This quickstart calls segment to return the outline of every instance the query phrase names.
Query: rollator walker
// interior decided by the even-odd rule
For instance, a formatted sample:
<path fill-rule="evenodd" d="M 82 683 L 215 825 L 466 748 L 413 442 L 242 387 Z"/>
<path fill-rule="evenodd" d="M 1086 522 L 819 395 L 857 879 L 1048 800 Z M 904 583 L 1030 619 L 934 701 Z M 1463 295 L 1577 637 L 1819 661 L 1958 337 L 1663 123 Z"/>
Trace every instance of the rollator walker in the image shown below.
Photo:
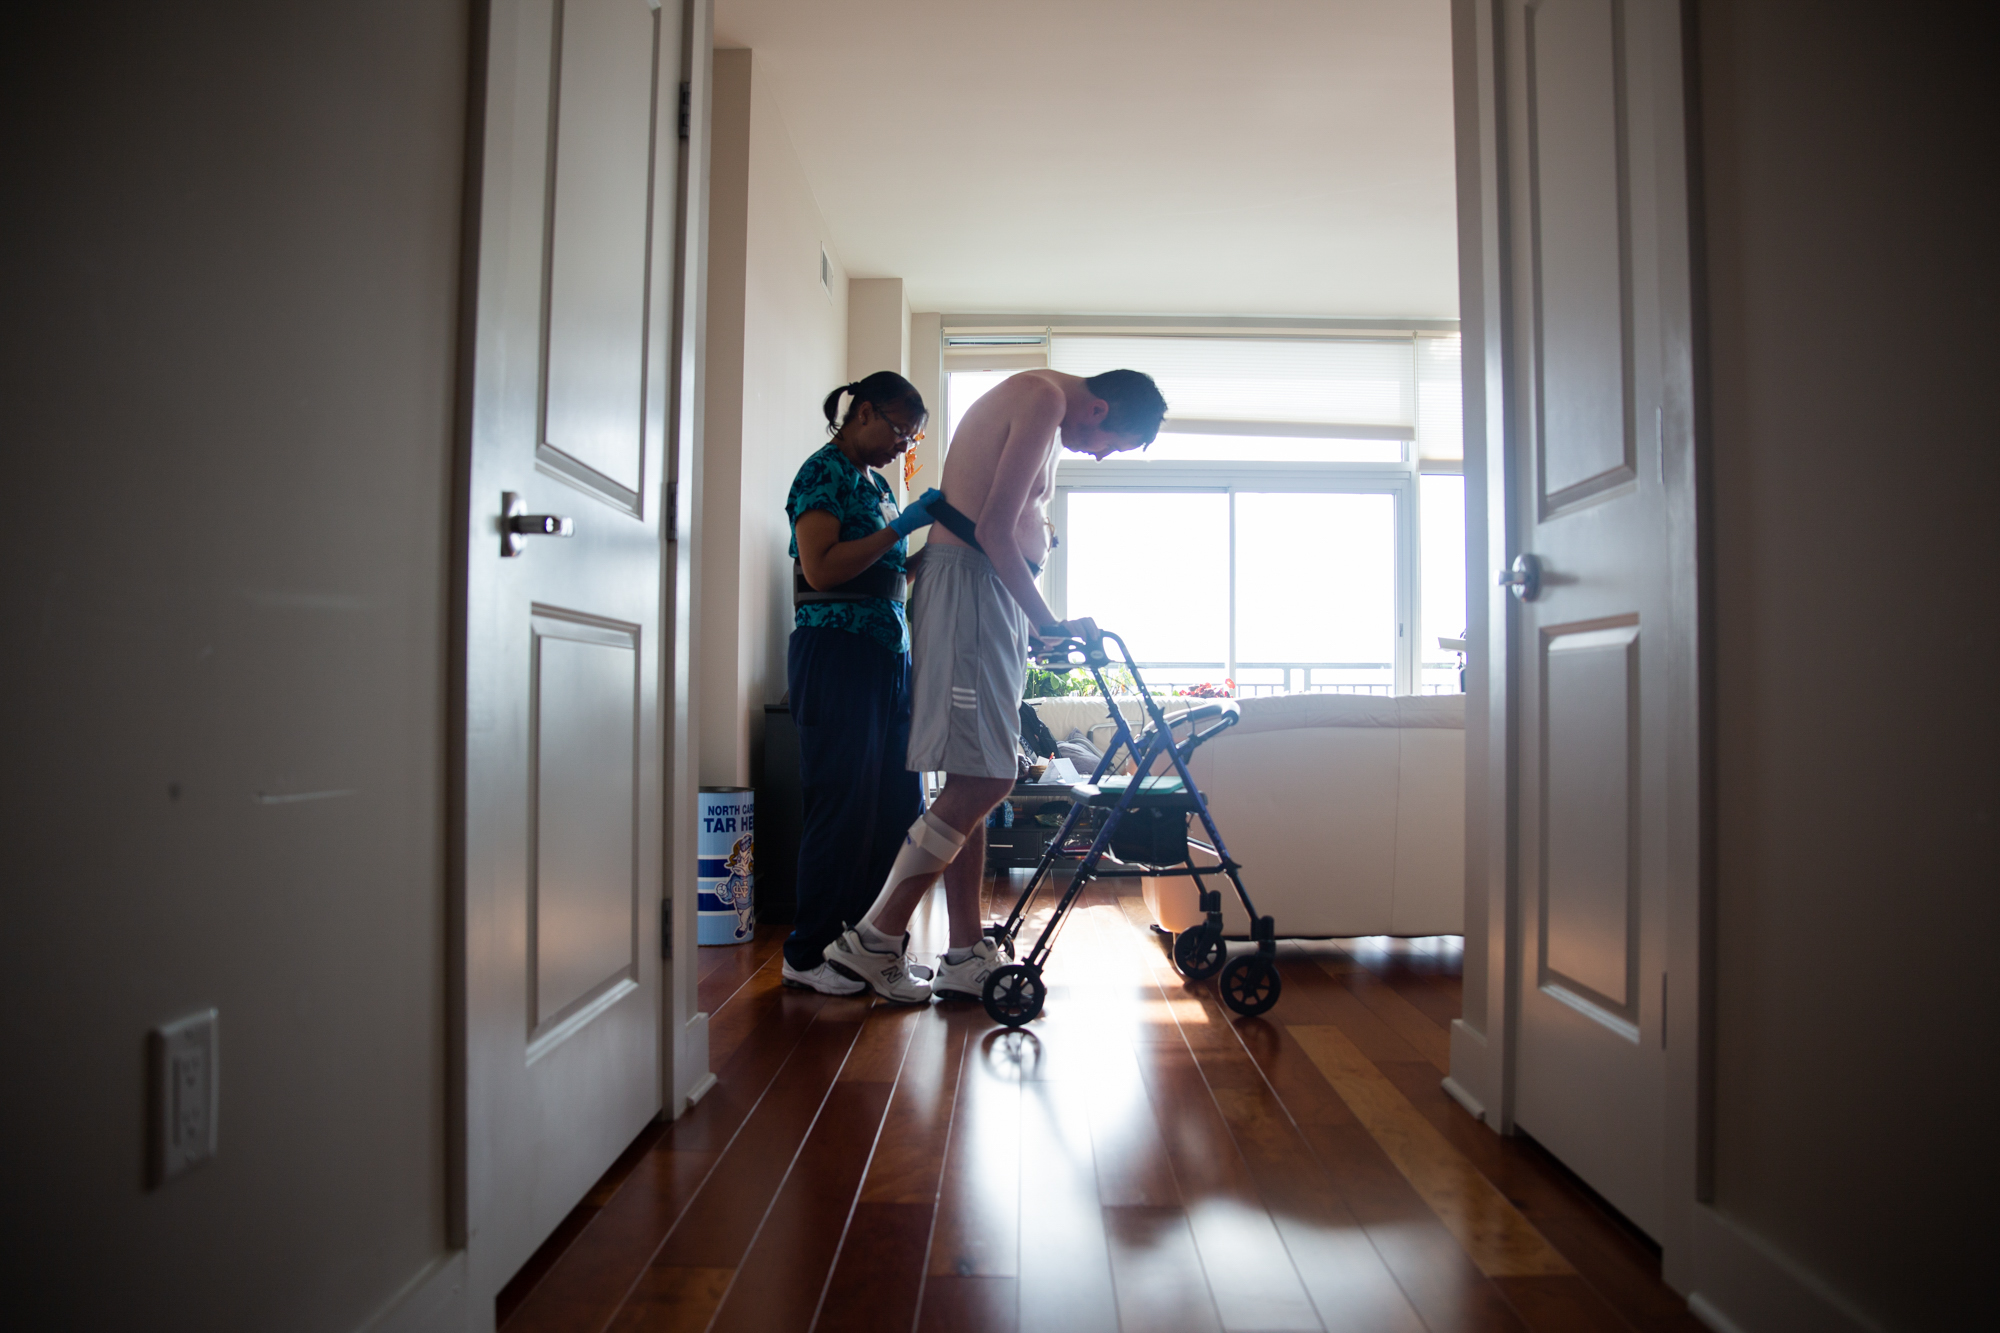
<path fill-rule="evenodd" d="M 1256 1017 L 1272 1008 L 1281 994 L 1273 919 L 1257 914 L 1239 871 L 1186 764 L 1195 749 L 1241 720 L 1234 700 L 1210 700 L 1168 715 L 1147 690 L 1127 645 L 1116 634 L 1100 631 L 1090 638 L 1070 639 L 1037 655 L 1037 664 L 1059 670 L 1087 667 L 1107 703 L 1116 734 L 1088 781 L 1070 788 L 1073 802 L 1007 919 L 985 929 L 1003 954 L 1011 959 L 1033 901 L 1060 861 L 1075 858 L 1069 842 L 1089 809 L 1107 812 L 1035 942 L 1018 960 L 993 970 L 984 987 L 983 1004 L 992 1020 L 1013 1028 L 1028 1023 L 1041 1012 L 1048 992 L 1042 973 L 1058 932 L 1085 886 L 1099 878 L 1189 877 L 1194 880 L 1204 921 L 1174 938 L 1172 953 L 1177 971 L 1192 981 L 1221 974 L 1221 999 L 1237 1014 Z M 1230 958 L 1222 935 L 1221 894 L 1202 880 L 1219 873 L 1231 882 L 1252 924 L 1253 952 Z M 1104 647 L 1114 643 L 1136 686 L 1149 720 L 1137 737 L 1112 699 L 1103 671 L 1113 664 Z M 1198 814 L 1208 842 L 1188 836 L 1187 815 Z M 1217 865 L 1195 867 L 1192 849 L 1216 858 Z M 1132 760 L 1132 774 L 1114 773 L 1122 753 Z M 1163 760 L 1170 761 L 1171 773 L 1154 773 Z"/>

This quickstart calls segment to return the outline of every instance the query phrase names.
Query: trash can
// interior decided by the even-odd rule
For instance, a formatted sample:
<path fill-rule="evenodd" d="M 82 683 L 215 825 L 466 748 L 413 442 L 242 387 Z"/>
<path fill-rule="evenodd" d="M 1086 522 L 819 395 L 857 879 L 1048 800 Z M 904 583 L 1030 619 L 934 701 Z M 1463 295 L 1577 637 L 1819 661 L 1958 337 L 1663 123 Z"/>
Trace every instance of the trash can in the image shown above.
<path fill-rule="evenodd" d="M 754 933 L 754 791 L 744 787 L 702 787 L 698 795 L 697 882 L 697 944 L 704 945 L 738 944 L 749 941 Z"/>

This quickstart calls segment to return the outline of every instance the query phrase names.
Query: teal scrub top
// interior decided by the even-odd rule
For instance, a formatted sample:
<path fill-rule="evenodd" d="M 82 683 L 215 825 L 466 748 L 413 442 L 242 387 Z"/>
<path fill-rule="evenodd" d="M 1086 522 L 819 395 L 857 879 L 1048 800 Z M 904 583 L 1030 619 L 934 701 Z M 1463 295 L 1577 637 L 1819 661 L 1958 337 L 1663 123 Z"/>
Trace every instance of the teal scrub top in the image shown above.
<path fill-rule="evenodd" d="M 883 529 L 898 511 L 891 488 L 876 473 L 850 462 L 835 443 L 830 442 L 807 459 L 795 477 L 785 505 L 789 524 L 795 530 L 788 551 L 795 560 L 798 555 L 795 527 L 800 515 L 815 510 L 829 512 L 840 522 L 839 541 L 859 540 Z M 904 604 L 887 598 L 868 598 L 856 601 L 811 603 L 795 606 L 795 626 L 839 629 L 869 637 L 895 653 L 908 653 L 910 645 Z M 880 563 L 899 572 L 907 571 L 906 541 L 900 539 L 880 557 Z"/>

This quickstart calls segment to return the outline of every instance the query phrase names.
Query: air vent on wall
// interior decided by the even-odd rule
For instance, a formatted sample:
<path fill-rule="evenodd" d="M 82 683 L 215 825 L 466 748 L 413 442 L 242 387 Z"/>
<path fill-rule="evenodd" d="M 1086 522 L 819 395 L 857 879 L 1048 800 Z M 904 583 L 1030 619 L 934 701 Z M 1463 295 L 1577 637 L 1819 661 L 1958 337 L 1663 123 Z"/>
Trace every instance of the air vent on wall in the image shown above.
<path fill-rule="evenodd" d="M 1047 341 L 1046 335 L 1041 333 L 1010 334 L 1002 333 L 972 333 L 968 334 L 945 334 L 944 341 L 947 350 L 983 348 L 996 348 L 1007 349 L 1043 347 Z"/>

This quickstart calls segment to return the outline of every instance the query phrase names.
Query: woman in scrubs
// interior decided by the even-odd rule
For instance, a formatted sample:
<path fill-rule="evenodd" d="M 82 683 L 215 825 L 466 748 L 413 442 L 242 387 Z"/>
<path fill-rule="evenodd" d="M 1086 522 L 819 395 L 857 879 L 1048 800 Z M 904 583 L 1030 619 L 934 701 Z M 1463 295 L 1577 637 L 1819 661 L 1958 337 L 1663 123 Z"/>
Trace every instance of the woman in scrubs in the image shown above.
<path fill-rule="evenodd" d="M 882 371 L 835 390 L 824 402 L 830 441 L 806 460 L 794 479 L 785 508 L 793 531 L 795 626 L 787 651 L 791 710 L 799 734 L 803 807 L 795 928 L 784 944 L 784 983 L 830 994 L 860 994 L 866 985 L 823 961 L 822 951 L 846 926 L 865 915 L 922 805 L 918 775 L 904 768 L 910 721 L 910 641 L 905 614 L 910 561 L 904 538 L 929 522 L 934 490 L 899 510 L 889 484 L 872 470 L 889 465 L 921 438 L 928 412 L 916 388 L 895 372 Z"/>

